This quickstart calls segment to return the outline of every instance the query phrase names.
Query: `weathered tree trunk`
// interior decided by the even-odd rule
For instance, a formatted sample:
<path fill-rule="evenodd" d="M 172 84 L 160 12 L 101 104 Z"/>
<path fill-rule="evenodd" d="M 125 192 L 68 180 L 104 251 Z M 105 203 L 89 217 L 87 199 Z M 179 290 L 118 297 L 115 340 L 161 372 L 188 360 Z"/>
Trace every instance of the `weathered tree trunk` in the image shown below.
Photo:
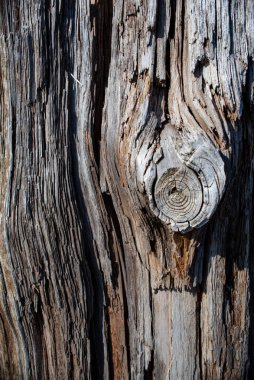
<path fill-rule="evenodd" d="M 209 0 L 186 1 L 182 0 L 1 0 L 0 7 L 0 173 L 1 188 L 0 279 L 0 379 L 7 379 L 217 379 L 245 379 L 254 374 L 254 308 L 253 225 L 254 119 L 253 115 L 254 77 L 254 0 L 237 1 Z"/>

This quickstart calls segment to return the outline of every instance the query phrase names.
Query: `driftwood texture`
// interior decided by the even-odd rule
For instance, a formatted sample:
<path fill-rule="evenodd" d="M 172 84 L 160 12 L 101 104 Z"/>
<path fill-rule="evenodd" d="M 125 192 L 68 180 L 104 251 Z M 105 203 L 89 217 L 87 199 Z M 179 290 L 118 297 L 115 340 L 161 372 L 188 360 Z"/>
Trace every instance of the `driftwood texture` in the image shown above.
<path fill-rule="evenodd" d="M 1 0 L 0 5 L 0 264 L 0 379 L 169 379 L 173 380 L 206 379 L 245 379 L 254 374 L 253 172 L 254 168 L 253 86 L 254 72 L 254 0 L 178 0 Z"/>

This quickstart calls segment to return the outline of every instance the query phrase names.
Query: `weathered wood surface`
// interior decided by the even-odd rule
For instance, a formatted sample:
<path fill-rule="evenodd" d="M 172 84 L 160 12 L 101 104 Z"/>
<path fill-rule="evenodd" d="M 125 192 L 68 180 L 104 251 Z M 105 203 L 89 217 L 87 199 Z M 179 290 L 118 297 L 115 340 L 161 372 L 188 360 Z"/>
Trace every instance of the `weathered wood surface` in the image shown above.
<path fill-rule="evenodd" d="M 199 0 L 192 1 L 156 0 L 34 0 L 2 0 L 0 4 L 0 136 L 1 161 L 0 308 L 0 379 L 7 379 L 189 379 L 248 379 L 254 372 L 254 333 L 253 202 L 254 138 L 253 129 L 254 63 L 254 1 Z"/>

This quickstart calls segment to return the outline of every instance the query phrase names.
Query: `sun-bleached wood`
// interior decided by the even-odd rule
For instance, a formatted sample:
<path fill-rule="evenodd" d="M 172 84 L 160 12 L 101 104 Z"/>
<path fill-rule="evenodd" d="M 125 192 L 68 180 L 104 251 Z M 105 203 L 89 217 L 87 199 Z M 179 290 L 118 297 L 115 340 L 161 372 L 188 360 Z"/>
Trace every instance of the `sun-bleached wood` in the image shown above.
<path fill-rule="evenodd" d="M 186 132 L 186 129 L 180 136 L 176 128 L 168 125 L 162 130 L 156 146 L 152 154 L 145 159 L 142 156 L 137 159 L 141 161 L 138 165 L 140 167 L 139 172 L 143 169 L 143 183 L 149 198 L 150 206 L 154 214 L 165 223 L 169 224 L 173 231 L 185 233 L 195 228 L 199 228 L 208 222 L 215 211 L 224 192 L 226 177 L 224 169 L 224 162 L 217 149 L 208 139 L 204 134 L 196 135 L 195 130 Z"/>
<path fill-rule="evenodd" d="M 254 315 L 253 214 L 254 134 L 253 130 L 254 26 L 254 1 L 182 0 L 0 0 L 0 348 L 0 378 L 8 380 L 47 379 L 61 380 L 78 379 L 234 380 L 252 378 L 254 371 Z"/>

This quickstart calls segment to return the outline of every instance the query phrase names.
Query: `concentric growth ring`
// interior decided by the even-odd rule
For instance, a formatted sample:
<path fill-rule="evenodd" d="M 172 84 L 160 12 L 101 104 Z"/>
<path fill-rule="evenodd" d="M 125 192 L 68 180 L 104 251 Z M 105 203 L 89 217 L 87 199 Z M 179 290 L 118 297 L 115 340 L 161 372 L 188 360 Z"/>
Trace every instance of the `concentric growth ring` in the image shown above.
<path fill-rule="evenodd" d="M 189 222 L 197 216 L 201 209 L 203 202 L 203 197 L 202 186 L 195 172 L 191 168 L 186 167 L 175 169 L 168 169 L 157 181 L 155 185 L 154 196 L 157 208 L 165 217 L 176 224 Z"/>

